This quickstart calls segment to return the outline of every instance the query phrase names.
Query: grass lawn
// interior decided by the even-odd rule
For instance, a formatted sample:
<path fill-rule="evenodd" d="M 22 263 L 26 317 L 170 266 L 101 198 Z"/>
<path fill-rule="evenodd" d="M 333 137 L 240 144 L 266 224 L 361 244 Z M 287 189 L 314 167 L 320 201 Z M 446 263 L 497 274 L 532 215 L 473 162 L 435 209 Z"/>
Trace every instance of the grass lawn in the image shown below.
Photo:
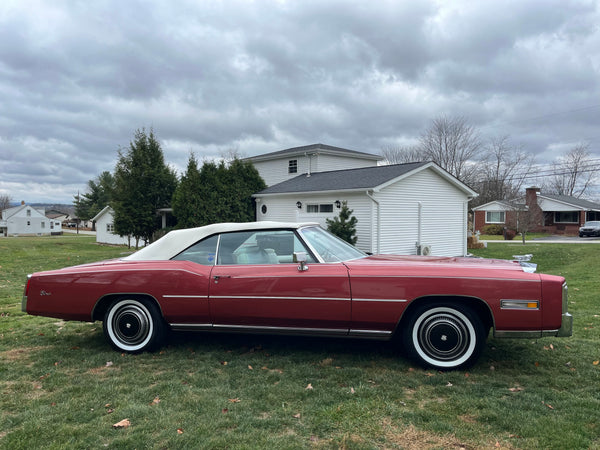
<path fill-rule="evenodd" d="M 600 448 L 600 311 L 597 298 L 600 287 L 598 246 L 528 243 L 526 247 L 541 272 L 565 275 L 569 283 L 570 310 L 575 316 L 574 336 L 566 339 L 504 340 L 490 338 L 480 362 L 468 371 L 443 373 L 421 369 L 402 357 L 393 345 L 367 341 L 182 333 L 174 335 L 162 351 L 131 356 L 112 351 L 102 334 L 101 323 L 66 322 L 26 315 L 19 310 L 26 273 L 120 256 L 127 249 L 96 245 L 91 237 L 68 236 L 40 238 L 0 238 L 0 448 L 21 449 L 44 448 L 330 448 L 529 448 Z M 524 249 L 517 241 L 474 251 L 478 256 L 508 258 Z M 112 428 L 123 419 L 129 419 L 128 428 Z"/>

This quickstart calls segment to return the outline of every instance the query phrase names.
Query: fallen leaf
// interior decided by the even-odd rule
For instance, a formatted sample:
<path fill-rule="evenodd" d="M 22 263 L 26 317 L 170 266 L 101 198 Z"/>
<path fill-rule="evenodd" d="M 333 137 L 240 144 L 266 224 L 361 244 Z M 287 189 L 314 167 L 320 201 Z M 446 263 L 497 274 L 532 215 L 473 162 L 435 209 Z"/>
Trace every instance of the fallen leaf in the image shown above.
<path fill-rule="evenodd" d="M 183 434 L 183 430 L 182 428 L 178 428 L 177 431 L 178 434 Z"/>
<path fill-rule="evenodd" d="M 248 365 L 248 369 L 251 370 L 253 370 L 253 367 L 250 365 Z"/>
<path fill-rule="evenodd" d="M 353 394 L 355 394 L 355 391 L 353 387 L 350 388 L 350 393 Z"/>
<path fill-rule="evenodd" d="M 446 387 L 451 387 L 454 385 L 450 382 L 449 381 L 446 385 Z"/>
<path fill-rule="evenodd" d="M 465 378 L 469 378 L 470 376 L 470 375 L 467 371 L 464 375 Z"/>
<path fill-rule="evenodd" d="M 305 390 L 312 390 L 313 388 L 312 384 L 310 383 L 306 386 Z"/>
<path fill-rule="evenodd" d="M 535 364 L 536 367 L 539 367 L 539 362 L 536 361 Z"/>
<path fill-rule="evenodd" d="M 108 403 L 103 406 L 106 408 L 108 408 L 112 406 L 110 405 L 112 404 Z"/>
<path fill-rule="evenodd" d="M 595 365 L 595 366 L 600 364 L 600 360 L 595 360 L 597 361 L 593 361 L 593 365 Z"/>
<path fill-rule="evenodd" d="M 228 413 L 229 410 L 227 408 L 223 408 L 222 411 L 223 415 L 224 414 Z"/>
<path fill-rule="evenodd" d="M 300 419 L 301 415 L 300 413 L 296 413 L 298 414 L 294 414 L 293 417 L 293 418 Z"/>
<path fill-rule="evenodd" d="M 238 398 L 232 398 L 228 400 L 231 403 L 238 403 L 242 401 Z"/>
<path fill-rule="evenodd" d="M 436 375 L 429 372 L 428 371 L 425 375 L 425 376 L 429 377 L 433 377 Z"/>
<path fill-rule="evenodd" d="M 222 365 L 226 365 L 224 366 L 228 365 L 228 362 L 227 361 L 221 361 L 220 365 L 221 364 Z"/>
<path fill-rule="evenodd" d="M 157 395 L 151 403 L 151 405 L 156 405 L 160 403 L 160 399 Z"/>
<path fill-rule="evenodd" d="M 509 388 L 509 391 L 514 392 L 519 392 L 524 390 L 524 388 L 519 386 L 511 388 Z"/>
<path fill-rule="evenodd" d="M 111 367 L 113 364 L 113 362 L 111 361 L 107 361 L 105 366 L 107 367 Z"/>
<path fill-rule="evenodd" d="M 124 419 L 120 421 L 114 424 L 113 423 L 113 428 L 117 429 L 120 428 L 126 428 L 130 426 L 131 424 L 129 420 L 130 419 Z"/>

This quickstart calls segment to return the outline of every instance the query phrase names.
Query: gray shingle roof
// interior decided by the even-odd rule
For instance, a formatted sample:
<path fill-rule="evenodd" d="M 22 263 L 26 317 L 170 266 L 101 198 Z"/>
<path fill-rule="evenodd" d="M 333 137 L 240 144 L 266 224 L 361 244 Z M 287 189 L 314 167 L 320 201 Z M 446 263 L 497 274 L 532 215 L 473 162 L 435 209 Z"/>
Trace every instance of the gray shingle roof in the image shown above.
<path fill-rule="evenodd" d="M 341 153 L 349 156 L 353 156 L 375 160 L 382 160 L 383 157 L 369 153 L 363 152 L 317 143 L 309 145 L 291 148 L 246 158 L 243 159 L 253 161 L 258 160 L 271 159 L 279 157 L 283 157 L 302 154 L 306 152 L 313 152 L 321 150 L 325 152 Z"/>
<path fill-rule="evenodd" d="M 423 166 L 429 164 L 429 162 L 419 162 L 413 163 L 371 167 L 312 173 L 310 176 L 304 174 L 269 187 L 255 195 L 306 192 L 314 192 L 336 190 L 352 190 L 369 189 L 374 188 Z"/>
<path fill-rule="evenodd" d="M 586 210 L 600 210 L 600 204 L 570 196 L 564 195 L 544 194 L 540 194 L 541 197 L 550 199 L 576 206 Z"/>

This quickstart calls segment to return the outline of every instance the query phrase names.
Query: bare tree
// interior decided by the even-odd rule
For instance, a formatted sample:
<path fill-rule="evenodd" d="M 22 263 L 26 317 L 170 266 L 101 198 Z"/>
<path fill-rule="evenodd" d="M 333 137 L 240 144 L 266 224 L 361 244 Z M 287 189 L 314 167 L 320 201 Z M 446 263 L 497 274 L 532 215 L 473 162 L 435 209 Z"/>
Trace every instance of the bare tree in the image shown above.
<path fill-rule="evenodd" d="M 8 194 L 0 194 L 0 212 L 4 210 L 10 208 L 11 198 Z"/>
<path fill-rule="evenodd" d="M 481 143 L 478 133 L 472 126 L 468 125 L 464 117 L 450 118 L 440 116 L 432 121 L 431 125 L 420 138 L 420 149 L 423 155 L 421 159 L 433 161 L 460 180 L 468 184 L 474 181 L 478 166 L 475 162 L 481 150 Z"/>
<path fill-rule="evenodd" d="M 387 146 L 382 148 L 381 155 L 384 157 L 387 164 L 399 164 L 415 162 L 426 160 L 422 151 L 418 146 Z"/>
<path fill-rule="evenodd" d="M 481 163 L 479 178 L 474 186 L 479 193 L 475 206 L 487 203 L 496 200 L 510 200 L 517 197 L 523 185 L 524 180 L 534 172 L 534 156 L 524 152 L 521 147 L 512 145 L 508 136 L 501 136 L 490 140 L 485 149 L 484 157 Z"/>
<path fill-rule="evenodd" d="M 526 205 L 517 201 L 509 202 L 513 213 L 507 221 L 506 226 L 510 229 L 515 230 L 516 232 L 521 234 L 522 242 L 525 245 L 526 233 L 543 224 L 543 213 L 541 209 L 537 204 L 531 205 Z"/>
<path fill-rule="evenodd" d="M 554 171 L 554 175 L 549 181 L 549 185 L 546 189 L 560 195 L 564 195 L 573 196 L 579 198 L 583 196 L 594 181 L 600 171 L 600 166 L 594 163 L 589 152 L 589 143 L 579 143 L 553 164 Z"/>

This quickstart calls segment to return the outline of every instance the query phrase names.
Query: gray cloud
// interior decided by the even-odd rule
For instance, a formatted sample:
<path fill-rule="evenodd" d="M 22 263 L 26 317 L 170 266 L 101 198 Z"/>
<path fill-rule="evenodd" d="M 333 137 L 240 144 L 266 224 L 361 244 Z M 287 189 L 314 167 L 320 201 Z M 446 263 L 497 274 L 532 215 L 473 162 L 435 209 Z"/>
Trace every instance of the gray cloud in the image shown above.
<path fill-rule="evenodd" d="M 549 162 L 572 144 L 585 140 L 600 158 L 600 28 L 600 14 L 598 1 L 420 2 L 309 1 L 219 2 L 119 2 L 108 0 L 101 2 L 3 2 L 0 11 L 0 190 L 16 200 L 66 202 L 102 171 L 114 169 L 119 147 L 127 147 L 136 129 L 153 127 L 164 148 L 166 161 L 183 170 L 191 150 L 202 159 L 233 148 L 249 155 L 318 142 L 377 153 L 385 145 L 411 143 L 440 114 L 463 116 L 485 136 L 506 135 L 540 157 L 538 162 Z"/>

